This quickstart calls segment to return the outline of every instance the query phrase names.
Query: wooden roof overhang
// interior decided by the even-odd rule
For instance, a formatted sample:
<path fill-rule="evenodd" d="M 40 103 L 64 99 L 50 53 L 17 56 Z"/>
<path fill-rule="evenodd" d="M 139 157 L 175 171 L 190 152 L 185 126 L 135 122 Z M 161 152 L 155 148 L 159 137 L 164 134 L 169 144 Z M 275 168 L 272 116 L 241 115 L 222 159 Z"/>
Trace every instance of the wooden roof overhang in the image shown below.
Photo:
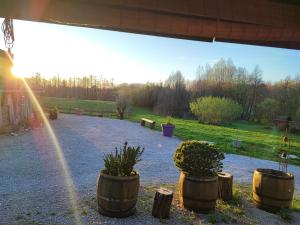
<path fill-rule="evenodd" d="M 80 26 L 128 32 L 196 40 L 209 41 L 216 41 L 296 49 L 300 49 L 300 5 L 298 0 L 179 0 L 0 0 L 0 17 L 9 17 L 17 19 Z"/>

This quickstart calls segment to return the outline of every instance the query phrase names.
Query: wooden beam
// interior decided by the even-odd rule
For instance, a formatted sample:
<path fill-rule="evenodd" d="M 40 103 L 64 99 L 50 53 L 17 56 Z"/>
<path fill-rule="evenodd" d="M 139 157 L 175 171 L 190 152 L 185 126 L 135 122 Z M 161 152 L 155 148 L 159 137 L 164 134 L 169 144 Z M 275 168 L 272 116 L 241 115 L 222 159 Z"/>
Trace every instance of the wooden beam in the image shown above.
<path fill-rule="evenodd" d="M 300 6 L 293 4 L 284 4 L 283 1 L 265 0 L 244 0 L 242 5 L 239 0 L 149 0 L 1 0 L 0 5 L 0 17 L 11 17 L 16 19 L 36 21 L 105 29 L 127 32 L 196 40 L 209 41 L 215 40 L 220 41 L 237 43 L 289 48 L 296 49 L 300 49 Z"/>

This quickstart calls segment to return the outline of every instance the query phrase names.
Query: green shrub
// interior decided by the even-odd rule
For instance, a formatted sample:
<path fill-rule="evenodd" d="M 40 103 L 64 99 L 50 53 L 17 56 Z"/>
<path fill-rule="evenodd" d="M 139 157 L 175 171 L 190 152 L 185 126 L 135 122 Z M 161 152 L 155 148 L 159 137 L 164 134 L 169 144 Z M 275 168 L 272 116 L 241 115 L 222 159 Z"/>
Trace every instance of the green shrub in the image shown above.
<path fill-rule="evenodd" d="M 167 116 L 166 120 L 166 124 L 169 125 L 173 125 L 173 118 L 171 116 Z"/>
<path fill-rule="evenodd" d="M 190 103 L 190 108 L 192 113 L 198 117 L 199 121 L 206 123 L 213 124 L 221 124 L 231 122 L 235 120 L 241 116 L 242 109 L 240 105 L 232 100 L 231 99 L 215 97 L 202 97 L 200 98 L 199 98 L 195 101 Z"/>
<path fill-rule="evenodd" d="M 58 113 L 59 111 L 57 107 L 53 107 L 49 112 L 49 119 L 54 120 L 56 120 L 58 117 Z"/>
<path fill-rule="evenodd" d="M 277 117 L 280 111 L 280 109 L 279 102 L 276 100 L 272 98 L 265 98 L 259 105 L 258 103 L 257 112 L 257 118 L 262 122 L 270 122 Z"/>
<path fill-rule="evenodd" d="M 185 172 L 191 176 L 202 177 L 211 176 L 215 176 L 217 173 L 222 171 L 222 167 L 223 165 L 221 160 L 225 159 L 224 158 L 224 154 L 218 151 L 215 145 L 209 144 L 207 142 L 195 141 L 183 141 L 177 148 L 173 157 L 175 164 L 181 171 Z"/>
<path fill-rule="evenodd" d="M 127 146 L 128 144 L 129 143 L 125 142 L 123 148 L 123 149 L 118 150 L 116 147 L 115 152 L 116 153 L 111 153 L 104 156 L 105 169 L 107 174 L 113 176 L 129 176 L 133 174 L 134 165 L 138 162 L 141 161 L 141 156 L 144 151 L 144 147 L 143 149 L 139 146 L 135 148 L 136 147 Z"/>

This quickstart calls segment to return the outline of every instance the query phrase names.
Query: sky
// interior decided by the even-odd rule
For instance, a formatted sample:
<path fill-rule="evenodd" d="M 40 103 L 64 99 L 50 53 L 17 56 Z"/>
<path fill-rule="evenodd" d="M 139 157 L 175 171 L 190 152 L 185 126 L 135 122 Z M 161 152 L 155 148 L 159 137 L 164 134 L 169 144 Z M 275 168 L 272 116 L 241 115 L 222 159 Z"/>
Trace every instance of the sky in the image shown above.
<path fill-rule="evenodd" d="M 187 79 L 195 79 L 198 66 L 212 65 L 222 58 L 226 59 L 231 58 L 235 65 L 244 67 L 251 72 L 257 64 L 261 67 L 264 81 L 277 81 L 283 79 L 288 75 L 293 76 L 300 72 L 300 50 L 295 50 L 216 42 L 212 43 L 152 36 L 78 27 L 32 22 L 14 20 L 15 40 L 13 51 L 16 70 L 19 75 L 28 77 L 37 72 L 47 77 L 58 75 L 66 78 L 91 74 L 113 80 L 117 83 L 127 82 L 143 83 L 164 81 L 173 71 L 180 70 Z M 5 50 L 2 31 L 0 37 L 0 48 Z M 0 17 L 0 24 L 4 20 Z"/>

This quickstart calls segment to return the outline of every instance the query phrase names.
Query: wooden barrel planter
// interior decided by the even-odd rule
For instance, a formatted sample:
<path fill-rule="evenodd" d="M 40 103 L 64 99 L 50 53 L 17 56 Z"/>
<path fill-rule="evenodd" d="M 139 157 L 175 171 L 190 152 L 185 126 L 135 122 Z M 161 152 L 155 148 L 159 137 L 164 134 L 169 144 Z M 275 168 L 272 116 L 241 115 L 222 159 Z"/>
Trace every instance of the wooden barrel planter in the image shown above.
<path fill-rule="evenodd" d="M 257 207 L 265 210 L 271 212 L 278 212 L 282 208 L 289 208 L 291 204 L 293 198 L 294 188 L 294 178 L 293 174 L 271 169 L 256 169 L 253 174 L 253 199 L 254 203 Z"/>
<path fill-rule="evenodd" d="M 178 185 L 180 202 L 183 207 L 190 210 L 197 212 L 207 213 L 215 209 L 216 201 L 218 194 L 218 176 L 212 177 L 203 177 L 203 178 L 187 176 L 185 173 L 181 172 Z"/>
<path fill-rule="evenodd" d="M 123 217 L 127 217 L 134 214 L 137 208 L 135 208 L 137 200 L 139 188 L 139 174 L 133 175 L 128 177 L 124 177 L 112 176 L 106 174 L 104 170 L 100 172 L 97 187 L 97 196 L 98 210 L 101 214 L 105 216 L 122 218 Z"/>

